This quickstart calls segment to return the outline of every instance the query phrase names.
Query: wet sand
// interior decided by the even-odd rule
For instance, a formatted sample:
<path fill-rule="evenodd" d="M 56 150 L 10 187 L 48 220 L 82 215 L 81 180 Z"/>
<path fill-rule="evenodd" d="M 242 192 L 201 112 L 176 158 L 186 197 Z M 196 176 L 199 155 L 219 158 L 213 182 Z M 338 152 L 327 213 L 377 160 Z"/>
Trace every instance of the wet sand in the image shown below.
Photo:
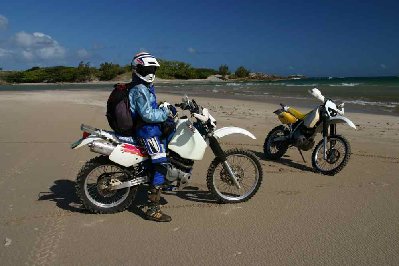
<path fill-rule="evenodd" d="M 351 142 L 352 154 L 348 165 L 334 177 L 320 175 L 313 172 L 310 161 L 311 151 L 304 152 L 306 164 L 295 149 L 290 149 L 282 159 L 274 162 L 263 159 L 262 148 L 265 136 L 279 122 L 272 112 L 278 107 L 278 98 L 275 104 L 208 97 L 196 97 L 197 102 L 209 108 L 221 127 L 235 125 L 251 131 L 258 139 L 254 140 L 243 136 L 229 136 L 223 139 L 223 148 L 247 148 L 259 156 L 264 172 L 264 180 L 258 193 L 246 203 L 221 205 L 214 202 L 207 190 L 205 180 L 207 169 L 213 157 L 209 149 L 204 160 L 195 164 L 192 181 L 188 190 L 164 194 L 164 211 L 172 216 L 172 223 L 160 224 L 144 220 L 138 206 L 143 202 L 144 192 L 140 191 L 133 207 L 124 212 L 111 215 L 92 215 L 82 210 L 75 195 L 74 180 L 83 163 L 96 155 L 85 149 L 71 151 L 68 145 L 81 137 L 80 124 L 84 123 L 101 128 L 108 128 L 105 116 L 105 104 L 109 91 L 42 91 L 38 92 L 0 92 L 0 193 L 2 197 L 0 208 L 0 257 L 3 265 L 179 265 L 308 265 L 312 264 L 335 265 L 399 265 L 399 179 L 399 121 L 397 117 L 353 112 L 347 109 L 347 116 L 359 127 L 356 131 L 343 125 L 337 129 Z M 180 96 L 160 94 L 158 99 L 179 102 Z"/>

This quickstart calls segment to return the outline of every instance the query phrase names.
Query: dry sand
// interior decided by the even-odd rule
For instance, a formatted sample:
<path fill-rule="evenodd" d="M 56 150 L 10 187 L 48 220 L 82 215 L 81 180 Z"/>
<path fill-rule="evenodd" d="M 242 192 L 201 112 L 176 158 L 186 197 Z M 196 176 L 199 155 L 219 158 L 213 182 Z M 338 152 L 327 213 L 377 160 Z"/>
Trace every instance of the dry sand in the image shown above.
<path fill-rule="evenodd" d="M 0 196 L 0 260 L 2 265 L 233 265 L 343 265 L 399 265 L 399 121 L 398 117 L 346 112 L 358 127 L 357 132 L 343 125 L 338 129 L 351 143 L 352 155 L 347 167 L 334 177 L 320 175 L 312 172 L 310 160 L 311 152 L 303 153 L 308 163 L 304 163 L 296 150 L 290 149 L 282 160 L 274 162 L 263 159 L 262 148 L 265 135 L 279 123 L 272 111 L 279 106 L 265 103 L 207 98 L 196 98 L 199 103 L 210 108 L 218 122 L 219 127 L 233 125 L 245 128 L 257 135 L 257 140 L 239 136 L 229 136 L 222 141 L 225 149 L 237 147 L 250 149 L 260 157 L 264 172 L 264 181 L 259 191 L 249 202 L 232 205 L 218 205 L 209 197 L 205 182 L 206 171 L 213 157 L 209 150 L 204 160 L 195 164 L 191 189 L 163 196 L 168 203 L 163 210 L 174 218 L 171 223 L 161 224 L 143 220 L 136 208 L 112 215 L 92 215 L 81 210 L 74 191 L 74 180 L 83 163 L 96 155 L 85 149 L 71 151 L 68 145 L 82 136 L 79 127 L 82 122 L 101 128 L 108 128 L 104 114 L 108 92 L 72 91 L 44 91 L 38 92 L 0 92 Z M 166 99 L 171 102 L 179 102 L 179 97 L 160 94 L 159 100 Z M 143 197 L 142 191 L 135 204 L 139 204 Z"/>

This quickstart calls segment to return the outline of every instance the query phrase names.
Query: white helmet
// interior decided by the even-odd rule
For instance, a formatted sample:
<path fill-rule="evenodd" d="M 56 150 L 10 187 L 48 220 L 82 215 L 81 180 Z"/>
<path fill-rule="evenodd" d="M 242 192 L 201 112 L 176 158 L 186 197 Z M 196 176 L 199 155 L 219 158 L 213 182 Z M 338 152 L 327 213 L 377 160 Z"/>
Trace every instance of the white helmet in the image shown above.
<path fill-rule="evenodd" d="M 131 63 L 132 69 L 134 70 L 134 74 L 138 76 L 141 79 L 148 83 L 152 83 L 154 81 L 157 68 L 158 67 L 160 66 L 155 57 L 150 54 L 146 52 L 141 52 L 137 54 L 136 54 L 133 59 Z"/>

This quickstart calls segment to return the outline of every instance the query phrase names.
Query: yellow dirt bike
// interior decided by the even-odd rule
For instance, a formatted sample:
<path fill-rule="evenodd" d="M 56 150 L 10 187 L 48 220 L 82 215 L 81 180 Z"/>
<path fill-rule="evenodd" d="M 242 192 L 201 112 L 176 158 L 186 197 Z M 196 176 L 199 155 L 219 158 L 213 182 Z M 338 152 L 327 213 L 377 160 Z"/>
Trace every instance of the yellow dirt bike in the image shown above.
<path fill-rule="evenodd" d="M 334 175 L 341 171 L 348 162 L 350 157 L 351 151 L 349 142 L 342 136 L 337 134 L 336 124 L 341 123 L 345 123 L 356 130 L 356 127 L 353 122 L 344 116 L 344 103 L 338 105 L 330 99 L 324 97 L 318 89 L 315 88 L 308 92 L 324 103 L 308 113 L 304 114 L 293 108 L 280 104 L 282 107 L 274 112 L 278 117 L 282 124 L 276 127 L 269 132 L 264 143 L 264 155 L 269 159 L 275 160 L 281 158 L 290 146 L 297 147 L 304 161 L 306 162 L 301 151 L 307 151 L 313 148 L 315 143 L 314 140 L 318 133 L 322 133 L 322 139 L 315 147 L 312 154 L 312 165 L 315 171 L 327 175 Z"/>

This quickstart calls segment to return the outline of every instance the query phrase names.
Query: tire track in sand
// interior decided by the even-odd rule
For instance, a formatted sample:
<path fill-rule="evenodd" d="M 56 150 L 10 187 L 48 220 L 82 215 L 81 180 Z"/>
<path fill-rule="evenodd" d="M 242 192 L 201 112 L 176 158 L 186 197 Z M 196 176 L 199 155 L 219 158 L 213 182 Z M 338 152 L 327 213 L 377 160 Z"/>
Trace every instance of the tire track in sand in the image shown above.
<path fill-rule="evenodd" d="M 66 230 L 66 224 L 65 217 L 71 213 L 66 212 L 62 212 L 56 215 L 50 215 L 46 217 L 43 228 L 43 233 L 38 236 L 30 253 L 24 265 L 56 265 L 56 261 L 59 247 L 61 240 L 62 240 Z M 70 177 L 75 175 L 75 169 L 78 164 L 79 160 L 79 154 L 77 153 L 75 157 L 71 161 L 73 167 L 69 167 L 66 173 L 66 179 L 70 178 Z M 96 122 L 96 112 L 94 112 L 91 121 Z"/>
<path fill-rule="evenodd" d="M 57 251 L 59 244 L 63 237 L 65 232 L 65 223 L 64 216 L 54 216 L 46 219 L 44 226 L 45 230 L 46 230 L 44 234 L 40 234 L 36 240 L 33 248 L 29 255 L 28 259 L 25 263 L 25 265 L 55 265 L 55 261 L 57 256 Z"/>

